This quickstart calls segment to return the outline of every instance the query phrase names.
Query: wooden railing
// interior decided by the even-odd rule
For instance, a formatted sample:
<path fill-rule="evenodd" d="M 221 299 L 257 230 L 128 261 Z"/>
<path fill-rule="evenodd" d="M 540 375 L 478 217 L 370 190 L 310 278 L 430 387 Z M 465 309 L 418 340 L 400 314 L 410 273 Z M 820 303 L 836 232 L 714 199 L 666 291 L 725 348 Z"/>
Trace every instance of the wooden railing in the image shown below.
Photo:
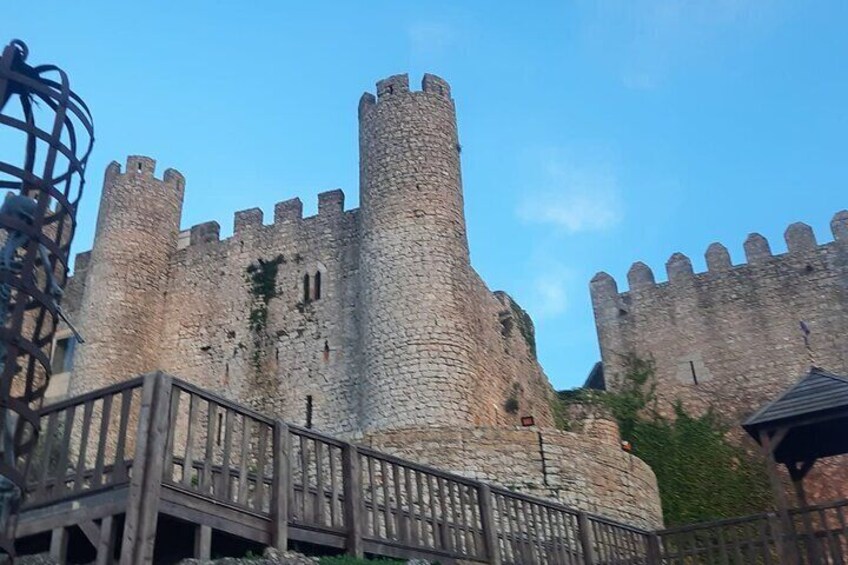
<path fill-rule="evenodd" d="M 821 563 L 847 565 L 846 501 L 793 511 L 790 532 L 783 532 L 776 517 L 766 514 L 651 532 L 543 500 L 428 467 L 272 419 L 187 383 L 157 372 L 52 405 L 41 411 L 41 436 L 27 469 L 28 489 L 23 510 L 35 510 L 104 491 L 126 489 L 126 514 L 121 563 L 143 563 L 151 557 L 163 488 L 207 512 L 222 513 L 216 520 L 245 520 L 245 532 L 261 532 L 258 538 L 284 549 L 290 538 L 344 549 L 349 553 L 471 561 L 499 564 L 601 565 L 626 564 L 811 565 Z M 200 545 L 208 549 L 212 525 L 201 525 Z"/>
<path fill-rule="evenodd" d="M 791 510 L 791 531 L 785 533 L 780 521 L 775 514 L 760 514 L 665 530 L 658 533 L 661 543 L 661 555 L 663 563 L 692 565 L 709 564 L 738 565 L 747 564 L 815 565 L 824 564 L 845 565 L 848 561 L 848 521 L 845 516 L 848 511 L 848 499 L 843 501 Z"/>
<path fill-rule="evenodd" d="M 166 437 L 165 458 L 162 482 L 246 511 L 270 517 L 272 490 L 272 467 L 277 447 L 274 442 L 275 421 L 181 381 L 174 380 L 170 396 L 168 433 Z"/>
<path fill-rule="evenodd" d="M 23 508 L 27 509 L 54 504 L 65 499 L 129 484 L 134 448 L 133 439 L 125 431 L 134 428 L 139 416 L 143 378 L 137 378 L 122 383 L 51 405 L 42 410 L 40 416 L 41 436 L 36 448 L 31 454 L 26 474 L 28 487 Z"/>

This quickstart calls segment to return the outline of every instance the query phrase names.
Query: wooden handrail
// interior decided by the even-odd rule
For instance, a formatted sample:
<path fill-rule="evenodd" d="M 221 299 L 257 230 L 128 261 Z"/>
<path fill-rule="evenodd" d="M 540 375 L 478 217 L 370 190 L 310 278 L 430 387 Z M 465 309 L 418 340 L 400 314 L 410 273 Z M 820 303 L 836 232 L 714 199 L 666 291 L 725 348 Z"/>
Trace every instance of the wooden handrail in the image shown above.
<path fill-rule="evenodd" d="M 40 418 L 66 409 L 71 407 L 79 406 L 93 400 L 98 400 L 104 397 L 116 394 L 128 389 L 141 388 L 145 377 L 143 375 L 129 380 L 118 383 L 77 396 L 44 406 L 38 412 Z"/>
<path fill-rule="evenodd" d="M 138 424 L 131 487 L 133 516 L 131 526 L 148 549 L 126 549 L 133 560 L 149 551 L 158 504 L 147 504 L 164 483 L 229 508 L 268 519 L 273 545 L 286 548 L 289 525 L 344 533 L 349 554 L 363 555 L 365 543 L 497 564 L 511 561 L 502 551 L 577 556 L 577 540 L 583 541 L 583 563 L 644 559 L 652 532 L 541 498 L 517 492 L 334 438 L 314 430 L 289 425 L 184 381 L 155 372 L 51 405 L 41 412 L 48 416 L 104 398 L 125 395 L 128 389 L 143 387 L 138 413 L 124 424 Z M 79 469 L 84 479 L 93 472 L 77 464 L 78 470 L 51 479 L 51 484 L 78 482 Z M 186 419 L 177 417 L 183 392 L 191 399 L 185 438 L 179 435 Z M 365 476 L 369 461 L 376 463 L 378 474 Z M 246 442 L 248 430 L 259 431 L 255 444 Z M 173 479 L 175 467 L 183 467 L 182 479 Z M 198 409 L 198 401 L 209 403 L 209 410 Z M 196 489 L 187 477 L 201 478 Z M 291 439 L 300 436 L 301 440 L 293 451 Z M 84 488 L 65 495 L 80 495 L 88 491 Z M 133 432 L 121 428 L 119 438 Z M 302 477 L 295 482 L 291 472 L 295 471 Z M 223 420 L 217 419 L 223 409 L 227 415 Z M 201 430 L 192 438 L 191 430 Z M 135 543 L 132 536 L 124 541 Z"/>
<path fill-rule="evenodd" d="M 217 404 L 242 415 L 245 415 L 270 426 L 274 426 L 274 419 L 266 416 L 250 408 L 243 406 L 216 394 L 202 389 L 188 382 L 173 377 L 173 382 L 175 387 Z"/>

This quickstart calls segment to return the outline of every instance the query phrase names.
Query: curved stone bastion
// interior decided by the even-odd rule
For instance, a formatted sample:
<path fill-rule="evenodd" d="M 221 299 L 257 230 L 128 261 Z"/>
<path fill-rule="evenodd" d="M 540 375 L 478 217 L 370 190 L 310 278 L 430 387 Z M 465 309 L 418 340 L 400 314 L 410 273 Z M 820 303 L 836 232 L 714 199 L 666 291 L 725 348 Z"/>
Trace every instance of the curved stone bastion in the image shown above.
<path fill-rule="evenodd" d="M 378 450 L 472 478 L 498 484 L 522 493 L 555 500 L 578 509 L 617 519 L 641 528 L 652 529 L 662 526 L 662 513 L 656 478 L 647 463 L 621 449 L 616 423 L 607 420 L 595 420 L 579 433 L 549 429 L 523 428 L 454 428 L 442 427 L 394 430 L 368 434 L 359 441 Z"/>

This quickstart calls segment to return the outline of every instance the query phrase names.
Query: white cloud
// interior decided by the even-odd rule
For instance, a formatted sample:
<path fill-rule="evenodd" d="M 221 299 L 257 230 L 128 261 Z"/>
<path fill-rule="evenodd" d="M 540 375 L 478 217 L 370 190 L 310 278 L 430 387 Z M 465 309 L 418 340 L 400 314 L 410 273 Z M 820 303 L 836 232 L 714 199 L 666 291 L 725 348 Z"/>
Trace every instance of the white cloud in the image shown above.
<path fill-rule="evenodd" d="M 764 31 L 770 30 L 783 15 L 781 9 L 783 0 L 584 0 L 580 4 L 584 39 L 598 56 L 618 68 L 622 81 L 627 87 L 637 89 L 651 89 L 656 87 L 670 74 L 683 67 L 690 65 L 698 57 L 724 57 L 736 45 L 754 40 Z"/>
<path fill-rule="evenodd" d="M 451 25 L 440 22 L 418 22 L 409 26 L 407 30 L 407 34 L 410 44 L 410 49 L 415 56 L 432 57 L 440 54 L 447 50 L 454 42 L 456 38 L 456 34 L 454 29 Z"/>
<path fill-rule="evenodd" d="M 608 230 L 618 224 L 623 216 L 623 206 L 615 177 L 608 168 L 594 169 L 579 167 L 561 160 L 550 160 L 547 166 L 542 189 L 527 192 L 517 208 L 518 216 L 525 222 L 551 225 L 568 233 Z"/>
<path fill-rule="evenodd" d="M 533 282 L 533 291 L 531 309 L 535 315 L 540 320 L 553 318 L 560 315 L 566 311 L 568 305 L 566 287 L 566 278 L 563 272 L 554 271 L 538 275 Z"/>
<path fill-rule="evenodd" d="M 547 252 L 535 252 L 528 260 L 526 272 L 529 276 L 523 277 L 519 297 L 519 303 L 526 308 L 535 322 L 542 322 L 559 317 L 568 310 L 570 302 L 569 297 L 575 278 L 573 271 L 564 264 Z"/>

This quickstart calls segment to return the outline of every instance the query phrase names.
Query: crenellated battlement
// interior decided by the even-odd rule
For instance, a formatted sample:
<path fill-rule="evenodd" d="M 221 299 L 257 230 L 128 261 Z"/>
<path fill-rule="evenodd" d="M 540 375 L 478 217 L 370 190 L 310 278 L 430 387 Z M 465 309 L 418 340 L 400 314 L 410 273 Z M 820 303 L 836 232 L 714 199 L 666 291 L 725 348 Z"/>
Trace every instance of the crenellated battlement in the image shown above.
<path fill-rule="evenodd" d="M 130 155 L 127 159 L 124 171 L 122 172 L 121 166 L 117 161 L 113 161 L 107 166 L 106 175 L 107 184 L 112 180 L 119 176 L 130 177 L 138 177 L 150 181 L 157 181 L 168 185 L 172 185 L 175 189 L 182 190 L 185 185 L 185 178 L 180 172 L 173 168 L 169 168 L 165 170 L 161 179 L 155 177 L 156 168 L 156 160 L 146 156 L 136 155 Z"/>
<path fill-rule="evenodd" d="M 330 223 L 344 216 L 345 194 L 340 188 L 318 194 L 318 214 L 306 217 L 303 216 L 303 202 L 297 197 L 276 203 L 274 207 L 274 221 L 270 224 L 264 224 L 264 213 L 262 209 L 256 207 L 235 212 L 233 227 L 233 236 L 240 237 L 256 233 L 260 230 L 287 229 L 310 231 L 315 223 L 321 224 Z M 210 221 L 190 226 L 187 247 L 229 240 L 231 238 L 220 239 L 220 224 L 215 221 Z"/>
<path fill-rule="evenodd" d="M 831 222 L 832 242 L 818 244 L 813 229 L 803 222 L 796 222 L 787 227 L 784 234 L 787 252 L 782 254 L 773 254 L 768 240 L 759 233 L 750 233 L 743 244 L 746 262 L 733 266 L 727 247 L 717 242 L 710 244 L 705 253 L 707 271 L 695 274 L 690 258 L 679 252 L 671 255 L 665 266 L 666 270 L 667 282 L 657 283 L 652 268 L 640 261 L 635 262 L 627 272 L 628 291 L 621 291 L 613 278 L 605 272 L 598 273 L 592 280 L 590 285 L 592 296 L 595 302 L 631 292 L 641 293 L 656 288 L 688 284 L 697 279 L 717 279 L 731 273 L 753 268 L 763 265 L 772 265 L 823 251 L 835 244 L 848 244 L 848 209 L 835 214 Z"/>
<path fill-rule="evenodd" d="M 397 74 L 376 82 L 376 96 L 370 92 L 366 92 L 361 96 L 359 104 L 359 114 L 360 118 L 372 107 L 381 102 L 398 98 L 403 95 L 418 95 L 437 96 L 451 101 L 451 89 L 447 81 L 433 74 L 423 74 L 420 91 L 410 91 L 408 74 Z"/>

